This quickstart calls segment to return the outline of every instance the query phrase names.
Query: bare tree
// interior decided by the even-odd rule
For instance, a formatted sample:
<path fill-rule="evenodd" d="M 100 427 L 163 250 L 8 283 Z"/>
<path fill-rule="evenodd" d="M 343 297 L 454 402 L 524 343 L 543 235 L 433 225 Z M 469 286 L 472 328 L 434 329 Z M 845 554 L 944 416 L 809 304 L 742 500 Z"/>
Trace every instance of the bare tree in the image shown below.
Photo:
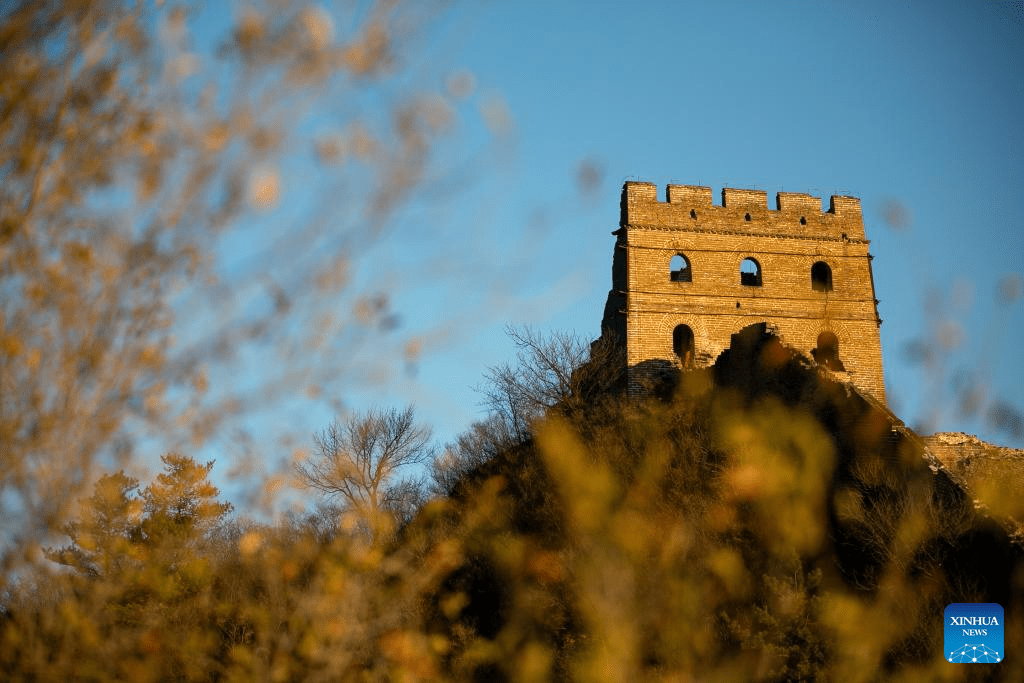
<path fill-rule="evenodd" d="M 518 348 L 515 361 L 488 368 L 485 372 L 485 380 L 479 390 L 490 413 L 485 419 L 472 425 L 434 459 L 430 468 L 430 495 L 451 496 L 467 475 L 502 452 L 529 438 L 533 423 L 554 408 L 569 414 L 579 410 L 591 410 L 604 401 L 615 398 L 615 387 L 623 377 L 625 360 L 622 348 L 610 334 L 588 344 L 575 334 L 560 331 L 545 337 L 528 327 L 507 327 L 506 332 Z"/>
<path fill-rule="evenodd" d="M 416 422 L 412 406 L 403 409 L 374 409 L 364 414 L 356 414 L 341 422 L 335 421 L 314 436 L 317 451 L 312 456 L 295 464 L 296 475 L 304 485 L 341 502 L 345 509 L 356 514 L 358 521 L 368 527 L 371 537 L 376 540 L 391 524 L 407 520 L 418 502 L 422 488 L 415 478 L 400 478 L 399 473 L 411 466 L 430 461 L 433 456 L 431 428 Z"/>
<path fill-rule="evenodd" d="M 480 390 L 484 397 L 484 404 L 503 422 L 510 436 L 520 439 L 528 436 L 531 424 L 550 408 L 559 405 L 571 409 L 575 403 L 587 401 L 609 391 L 624 364 L 624 359 L 619 358 L 621 351 L 608 336 L 589 344 L 573 333 L 556 332 L 547 337 L 528 327 L 507 327 L 506 332 L 517 347 L 516 361 L 488 368 L 485 374 L 485 382 Z"/>
<path fill-rule="evenodd" d="M 430 495 L 445 496 L 452 495 L 461 481 L 471 472 L 496 456 L 504 449 L 515 443 L 517 436 L 510 432 L 507 422 L 498 415 L 492 414 L 484 420 L 474 423 L 451 443 L 447 444 L 439 455 L 433 459 L 430 468 Z"/>
<path fill-rule="evenodd" d="M 506 332 L 518 349 L 515 363 L 508 363 L 488 368 L 485 372 L 485 384 L 481 390 L 484 396 L 484 404 L 493 412 L 501 417 L 515 435 L 525 435 L 528 431 L 530 423 L 570 392 L 572 372 L 587 359 L 587 348 L 584 342 L 575 335 L 560 332 L 546 338 L 529 327 L 516 328 L 506 327 Z"/>

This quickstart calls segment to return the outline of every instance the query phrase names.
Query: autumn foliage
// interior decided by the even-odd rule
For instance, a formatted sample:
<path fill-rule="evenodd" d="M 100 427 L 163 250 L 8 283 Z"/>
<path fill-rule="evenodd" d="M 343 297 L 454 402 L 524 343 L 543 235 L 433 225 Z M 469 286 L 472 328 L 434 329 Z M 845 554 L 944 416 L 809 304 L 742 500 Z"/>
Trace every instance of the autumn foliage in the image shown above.
<path fill-rule="evenodd" d="M 259 493 L 272 499 L 293 474 L 305 486 L 306 511 L 274 516 L 234 509 L 214 481 L 247 463 L 201 457 L 239 433 L 275 400 L 339 393 L 347 351 L 391 324 L 386 294 L 345 291 L 361 250 L 391 224 L 412 192 L 429 178 L 435 144 L 454 127 L 466 84 L 440 92 L 410 88 L 405 50 L 432 9 L 399 2 L 368 3 L 345 15 L 291 0 L 257 2 L 230 16 L 214 42 L 194 30 L 205 5 L 79 0 L 7 3 L 0 10 L 0 579 L 0 679 L 16 681 L 435 680 L 525 681 L 750 680 L 1021 680 L 1024 645 L 1024 563 L 1016 520 L 1024 518 L 1013 488 L 953 479 L 894 416 L 784 347 L 762 327 L 745 330 L 711 369 L 664 372 L 643 397 L 625 396 L 622 352 L 614 342 L 513 330 L 520 356 L 485 373 L 482 390 L 490 415 L 440 450 L 410 409 L 345 414 L 282 456 L 282 443 L 260 444 L 290 466 Z M 996 601 L 1006 609 L 1007 659 L 992 668 L 947 664 L 941 656 L 941 613 L 946 603 Z M 271 215 L 294 176 L 330 180 L 331 208 L 246 231 Z M 325 99 L 346 105 L 324 135 L 303 118 Z M 258 354 L 261 373 L 233 373 L 246 354 Z M 410 341 L 401 360 L 414 361 L 420 347 Z"/>
<path fill-rule="evenodd" d="M 861 680 L 988 676 L 1012 681 L 1019 673 L 1012 657 L 989 671 L 947 664 L 941 656 L 941 611 L 949 602 L 1000 602 L 1010 615 L 1020 606 L 1023 554 L 1007 520 L 978 511 L 962 486 L 932 465 L 916 437 L 867 399 L 830 379 L 758 328 L 751 328 L 711 370 L 664 377 L 669 399 L 628 400 L 613 389 L 584 406 L 571 400 L 583 386 L 569 381 L 566 397 L 538 415 L 523 438 L 484 446 L 495 450 L 446 480 L 455 454 L 438 457 L 433 471 L 450 489 L 423 505 L 414 519 L 387 538 L 314 514 L 267 525 L 232 519 L 208 479 L 210 468 L 178 454 L 164 457 L 164 472 L 145 488 L 122 473 L 102 477 L 66 533 L 72 544 L 46 554 L 71 570 L 36 573 L 8 589 L 4 607 L 2 665 L 8 677 L 144 678 L 148 679 L 317 678 L 336 680 L 655 680 L 704 677 L 727 680 Z M 1007 651 L 1023 640 L 1019 625 L 1007 623 Z"/>

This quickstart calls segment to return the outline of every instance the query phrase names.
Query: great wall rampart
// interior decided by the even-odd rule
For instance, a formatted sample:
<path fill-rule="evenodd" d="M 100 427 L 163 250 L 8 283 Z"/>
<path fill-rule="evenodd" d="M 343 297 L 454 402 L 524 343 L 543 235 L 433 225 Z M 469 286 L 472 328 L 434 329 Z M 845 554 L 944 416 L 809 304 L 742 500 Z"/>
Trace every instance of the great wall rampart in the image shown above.
<path fill-rule="evenodd" d="M 859 198 L 833 195 L 825 212 L 819 198 L 803 193 L 777 193 L 775 211 L 768 208 L 766 191 L 723 188 L 721 205 L 714 204 L 710 186 L 667 185 L 665 201 L 659 201 L 655 184 L 629 181 L 623 187 L 613 263 L 613 281 L 601 327 L 625 344 L 631 392 L 640 392 L 649 375 L 665 364 L 683 368 L 709 366 L 728 345 L 731 335 L 752 324 L 765 322 L 786 344 L 884 403 L 885 395 L 877 309 L 871 265 Z"/>

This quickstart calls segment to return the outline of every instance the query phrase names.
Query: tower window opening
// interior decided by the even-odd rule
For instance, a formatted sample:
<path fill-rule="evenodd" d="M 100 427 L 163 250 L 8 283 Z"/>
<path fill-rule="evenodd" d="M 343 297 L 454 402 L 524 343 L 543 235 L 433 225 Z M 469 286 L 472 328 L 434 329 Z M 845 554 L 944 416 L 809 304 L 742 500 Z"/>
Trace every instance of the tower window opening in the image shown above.
<path fill-rule="evenodd" d="M 812 290 L 820 292 L 827 292 L 833 290 L 832 272 L 830 266 L 824 262 L 820 261 L 813 264 L 811 271 L 811 278 Z"/>
<path fill-rule="evenodd" d="M 752 218 L 750 213 L 746 213 L 744 219 L 749 222 Z"/>
<path fill-rule="evenodd" d="M 673 331 L 673 350 L 684 368 L 689 369 L 694 368 L 694 335 L 691 328 L 688 325 L 682 324 L 675 327 Z"/>
<path fill-rule="evenodd" d="M 762 286 L 762 274 L 760 264 L 752 258 L 745 258 L 742 263 L 740 269 L 741 281 L 741 285 L 746 286 Z"/>
<path fill-rule="evenodd" d="M 680 254 L 675 254 L 670 261 L 670 281 L 677 282 L 692 282 L 692 272 L 690 263 L 684 255 Z"/>
<path fill-rule="evenodd" d="M 817 347 L 812 351 L 812 355 L 816 363 L 824 366 L 833 371 L 845 372 L 845 367 L 839 357 L 839 342 L 837 336 L 831 331 L 825 330 L 818 335 L 817 342 Z"/>

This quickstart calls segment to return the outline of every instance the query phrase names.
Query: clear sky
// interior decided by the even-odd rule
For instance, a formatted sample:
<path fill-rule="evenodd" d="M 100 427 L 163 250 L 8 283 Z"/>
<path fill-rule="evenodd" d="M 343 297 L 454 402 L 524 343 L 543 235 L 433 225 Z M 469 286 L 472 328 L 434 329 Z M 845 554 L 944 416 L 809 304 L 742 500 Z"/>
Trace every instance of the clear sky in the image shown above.
<path fill-rule="evenodd" d="M 395 304 L 405 323 L 397 334 L 413 334 L 447 313 L 454 320 L 447 336 L 428 348 L 416 372 L 380 387 L 362 400 L 411 396 L 442 438 L 449 438 L 482 414 L 472 390 L 486 367 L 509 360 L 513 351 L 501 331 L 506 322 L 596 337 L 608 288 L 621 182 L 627 180 L 710 185 L 718 199 L 722 186 L 779 191 L 815 193 L 860 196 L 871 246 L 890 405 L 910 424 L 932 430 L 964 430 L 997 442 L 1024 446 L 1019 421 L 991 419 L 994 405 L 1024 409 L 1020 332 L 1024 327 L 1020 282 L 1024 274 L 1022 133 L 1024 94 L 1024 9 L 1019 2 L 809 3 L 657 2 L 525 2 L 459 6 L 442 20 L 437 40 L 444 58 L 474 76 L 478 100 L 503 99 L 513 122 L 511 140 L 494 174 L 467 184 L 456 233 L 474 249 L 448 244 L 449 256 L 474 277 L 435 299 L 436 289 L 401 286 Z M 958 387 L 973 387 L 975 410 L 961 411 Z M 581 165 L 600 170 L 598 184 L 580 184 Z M 930 365 L 921 362 L 923 343 L 935 348 Z"/>
<path fill-rule="evenodd" d="M 442 141 L 431 174 L 393 224 L 350 264 L 350 287 L 337 298 L 318 302 L 337 314 L 344 332 L 323 359 L 340 377 L 324 395 L 274 394 L 268 406 L 240 420 L 249 442 L 225 432 L 199 455 L 220 461 L 217 474 L 245 471 L 246 454 L 265 471 L 286 471 L 294 449 L 311 449 L 312 435 L 341 410 L 412 402 L 443 445 L 484 415 L 477 387 L 488 367 L 513 360 L 515 350 L 503 332 L 505 325 L 529 325 L 541 332 L 566 331 L 596 339 L 608 291 L 621 185 L 627 180 L 673 183 L 729 187 L 765 189 L 771 203 L 777 191 L 812 193 L 827 203 L 831 194 L 860 196 L 871 246 L 888 396 L 894 412 L 920 431 L 967 431 L 995 443 L 1024 447 L 1021 340 L 1024 323 L 1024 246 L 1020 215 L 1023 201 L 1024 7 L 1020 2 L 817 3 L 647 2 L 522 2 L 458 3 L 419 31 L 422 40 L 409 50 L 408 72 L 391 93 L 369 90 L 365 102 L 333 101 L 305 127 L 365 110 L 387 112 L 391 95 L 442 91 L 455 78 L 446 105 L 456 120 L 452 139 Z M 312 264 L 325 244 L 371 232 L 361 222 L 359 196 L 373 181 L 349 170 L 347 190 L 311 172 L 293 173 L 285 166 L 281 202 L 224 249 L 239 260 L 253 234 L 275 235 Z M 245 395 L 274 369 L 257 351 L 212 380 Z M 373 332 L 352 324 L 354 299 L 367 291 L 387 293 L 383 330 Z M 293 226 L 304 221 L 301 206 L 327 206 L 331 224 L 324 244 L 304 244 Z M 290 256 L 252 259 L 258 281 L 272 280 Z M 219 6 L 199 25 L 201 44 L 229 24 Z M 344 33 L 344 14 L 337 12 L 334 23 Z"/>

